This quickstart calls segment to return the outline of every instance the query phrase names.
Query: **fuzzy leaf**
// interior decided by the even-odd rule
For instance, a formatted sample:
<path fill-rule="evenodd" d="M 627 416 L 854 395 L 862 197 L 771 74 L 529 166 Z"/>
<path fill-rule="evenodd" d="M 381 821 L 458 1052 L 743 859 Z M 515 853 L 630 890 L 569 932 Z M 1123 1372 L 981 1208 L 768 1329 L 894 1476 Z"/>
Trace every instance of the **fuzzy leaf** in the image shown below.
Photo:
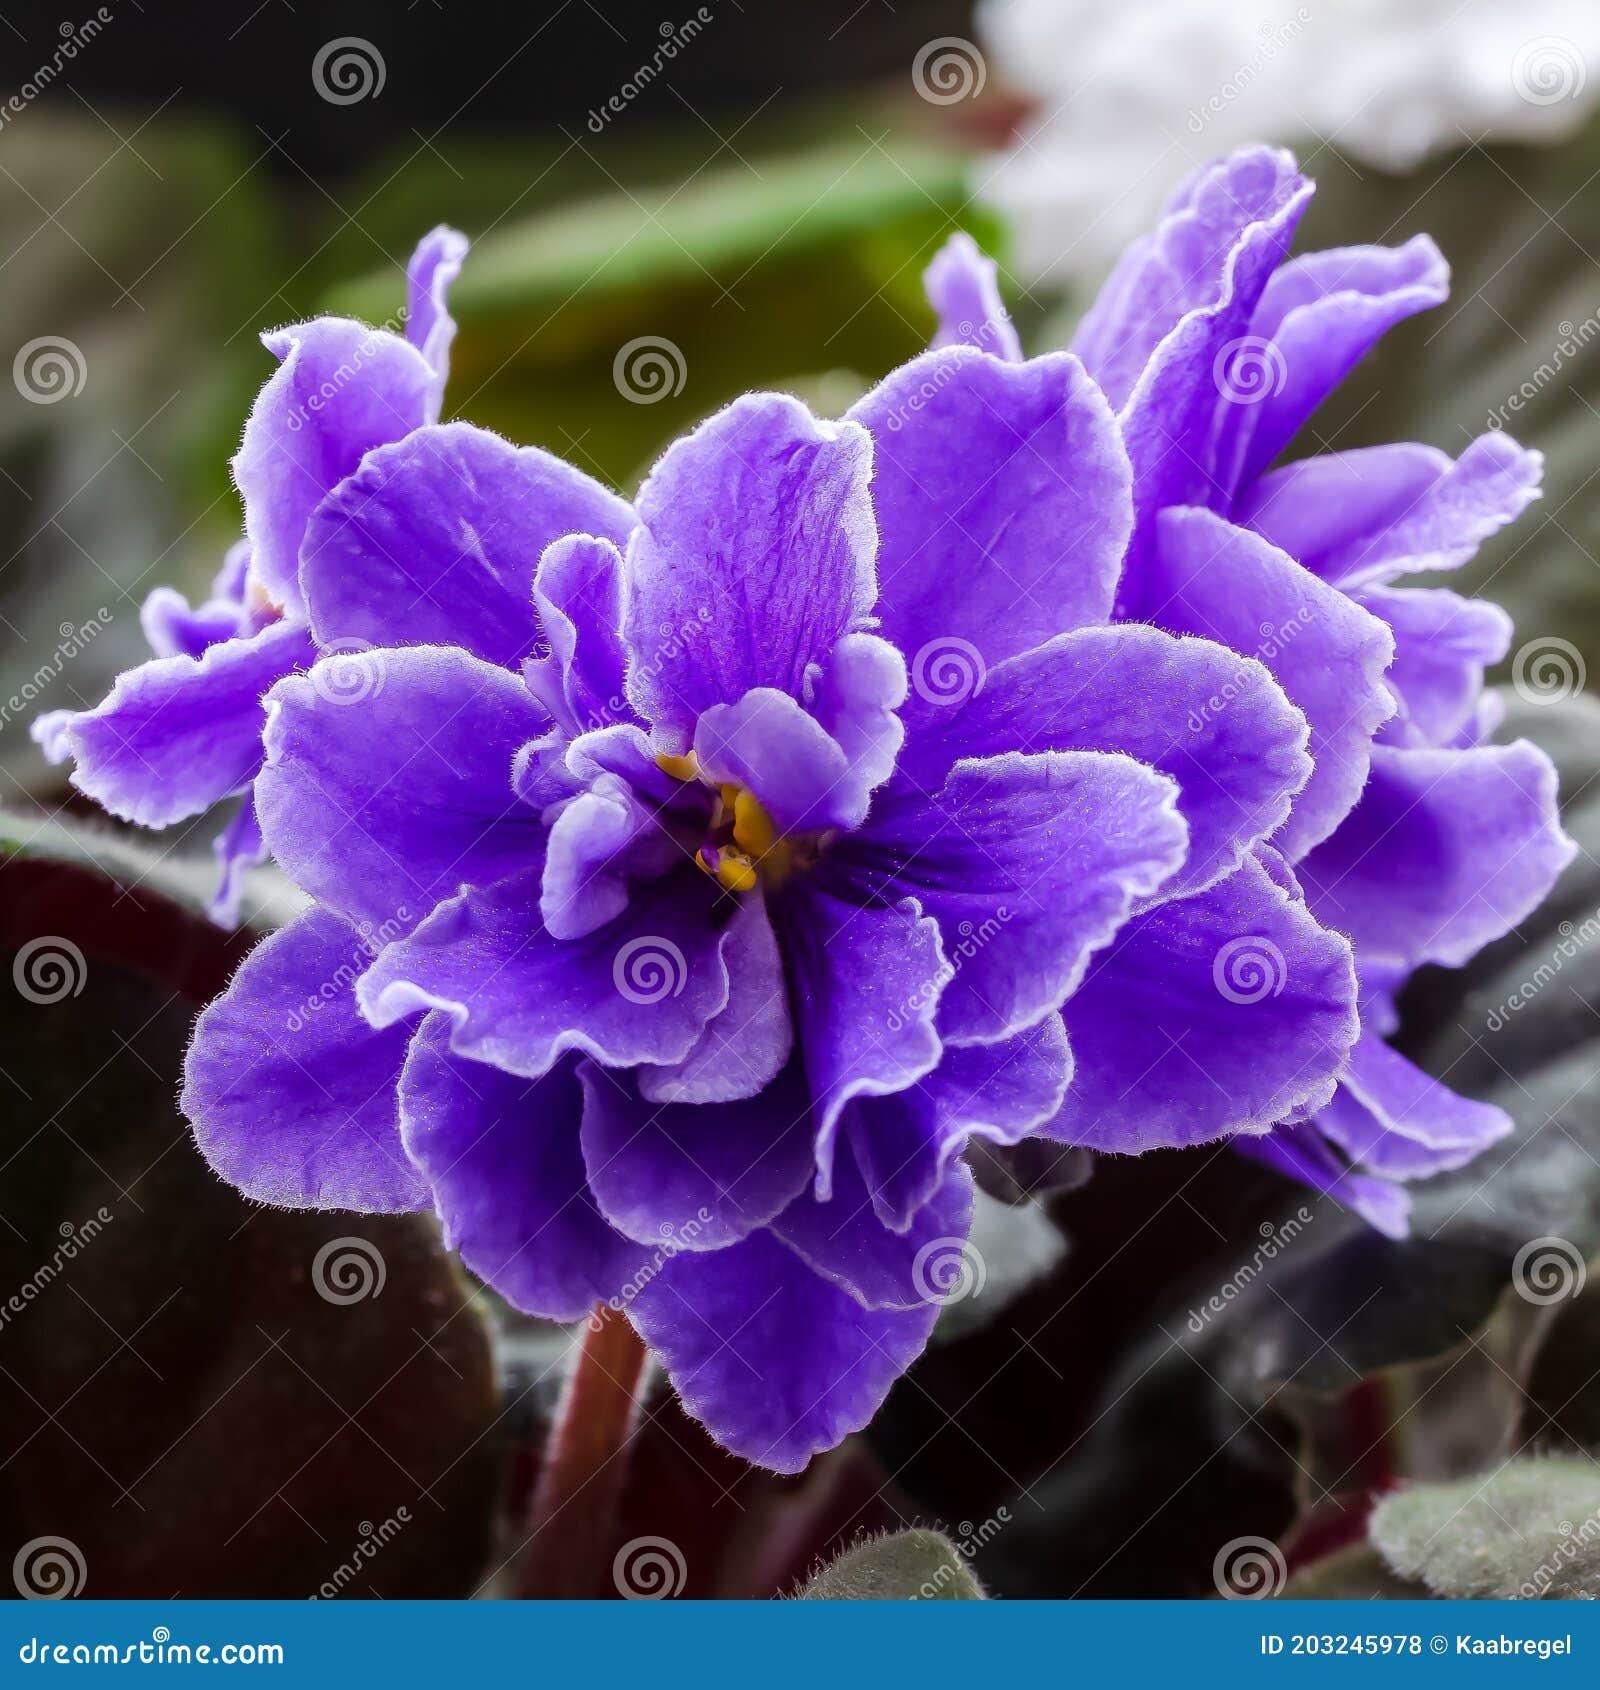
<path fill-rule="evenodd" d="M 849 1550 L 813 1576 L 796 1597 L 801 1600 L 982 1600 L 985 1592 L 954 1543 L 941 1532 L 912 1529 L 869 1540 Z"/>

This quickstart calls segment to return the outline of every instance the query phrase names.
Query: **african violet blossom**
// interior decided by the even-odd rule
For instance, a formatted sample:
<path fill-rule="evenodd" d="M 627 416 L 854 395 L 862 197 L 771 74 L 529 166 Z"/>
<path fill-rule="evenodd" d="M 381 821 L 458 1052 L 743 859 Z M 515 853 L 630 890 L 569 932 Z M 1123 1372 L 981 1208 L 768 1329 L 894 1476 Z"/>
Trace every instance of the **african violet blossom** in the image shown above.
<path fill-rule="evenodd" d="M 194 609 L 172 588 L 155 588 L 141 610 L 141 623 L 156 658 L 122 675 L 110 695 L 93 710 L 48 712 L 33 724 L 32 734 L 52 763 L 75 759 L 72 783 L 120 818 L 157 829 L 200 813 L 226 798 L 243 795 L 239 809 L 214 843 L 221 873 L 210 913 L 223 926 L 237 921 L 243 871 L 265 854 L 251 790 L 261 762 L 262 695 L 274 682 L 348 639 L 298 589 L 299 555 L 308 517 L 326 494 L 358 467 L 366 451 L 438 420 L 454 331 L 445 300 L 467 249 L 463 236 L 441 225 L 420 242 L 409 264 L 405 338 L 346 319 L 323 318 L 266 334 L 263 343 L 282 362 L 253 407 L 233 469 L 244 502 L 246 538 L 230 549 L 206 603 Z"/>
<path fill-rule="evenodd" d="M 1410 1203 L 1399 1182 L 1460 1166 L 1511 1128 L 1502 1110 L 1454 1095 L 1384 1044 L 1395 1027 L 1394 994 L 1419 964 L 1460 965 L 1538 905 L 1575 849 L 1557 824 L 1555 769 L 1534 746 L 1484 744 L 1499 720 L 1498 701 L 1482 692 L 1484 668 L 1506 654 L 1511 623 L 1500 607 L 1439 588 L 1393 587 L 1396 577 L 1455 568 L 1537 496 L 1542 460 L 1497 432 L 1475 439 L 1458 458 L 1410 443 L 1310 456 L 1272 468 L 1317 406 L 1392 325 L 1447 298 L 1448 266 L 1425 235 L 1396 248 L 1357 247 L 1285 259 L 1312 188 L 1283 151 L 1251 147 L 1198 171 L 1174 196 L 1159 227 L 1129 250 L 1082 321 L 1073 346 L 1117 410 L 1134 468 L 1135 531 L 1118 589 L 1116 619 L 1207 637 L 1263 661 L 1310 722 L 1315 771 L 1273 837 L 1316 919 L 1353 939 L 1361 975 L 1363 1031 L 1333 1098 L 1310 1118 L 1288 1117 L 1269 1138 L 1239 1138 L 1237 1148 L 1333 1194 L 1390 1235 L 1405 1235 Z M 965 340 L 1020 359 L 988 263 L 961 237 L 931 267 L 927 283 L 945 342 Z M 1243 990 L 1274 988 L 1287 963 L 1262 950 L 1251 958 L 1259 975 L 1234 982 Z M 1143 1144 L 1175 1142 L 1151 1121 Z M 1115 945 L 1090 970 L 1116 967 Z M 1231 712 L 1226 689 L 1207 710 Z"/>
<path fill-rule="evenodd" d="M 1069 354 L 1018 363 L 955 346 L 895 373 L 837 424 L 778 394 L 743 397 L 665 453 L 631 506 L 547 456 L 461 424 L 420 429 L 371 452 L 303 524 L 297 593 L 380 646 L 272 686 L 256 805 L 271 852 L 316 906 L 259 947 L 197 1024 L 182 1103 L 214 1168 L 264 1202 L 373 1210 L 435 1209 L 464 1261 L 520 1309 L 565 1322 L 611 1301 L 664 1361 L 688 1409 L 729 1449 L 788 1472 L 865 1422 L 926 1341 L 970 1220 L 969 1142 L 1083 1136 L 1110 1150 L 1255 1131 L 1328 1100 L 1358 1027 L 1350 947 L 1315 921 L 1270 845 L 1312 773 L 1306 720 L 1264 668 L 1209 640 L 1110 620 L 1133 517 L 1130 463 L 1104 395 Z M 1264 1005 L 1233 1002 L 1213 989 L 1213 956 L 1238 935 L 1259 935 L 1289 961 L 1285 989 Z M 982 689 L 954 704 L 929 679 L 980 640 L 989 669 Z M 1114 944 L 1121 961 L 1090 990 L 1087 969 Z M 1224 684 L 1233 707 L 1189 725 Z"/>

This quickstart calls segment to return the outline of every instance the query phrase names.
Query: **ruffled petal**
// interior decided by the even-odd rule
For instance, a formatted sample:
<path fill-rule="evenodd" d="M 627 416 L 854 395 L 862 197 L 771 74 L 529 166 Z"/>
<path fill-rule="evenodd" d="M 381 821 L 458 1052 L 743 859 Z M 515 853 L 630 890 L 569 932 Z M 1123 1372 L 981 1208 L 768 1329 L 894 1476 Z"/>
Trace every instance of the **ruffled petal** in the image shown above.
<path fill-rule="evenodd" d="M 450 1050 L 448 1018 L 437 1013 L 426 1018 L 416 1035 L 399 1086 L 405 1148 L 431 1188 L 448 1247 L 458 1250 L 464 1264 L 524 1313 L 562 1322 L 580 1319 L 602 1300 L 616 1305 L 636 1274 L 651 1271 L 652 1254 L 605 1223 L 588 1191 L 579 1140 L 582 1098 L 573 1060 L 532 1081 L 457 1056 Z"/>
<path fill-rule="evenodd" d="M 1397 444 L 1313 456 L 1273 472 L 1248 487 L 1233 516 L 1327 581 L 1348 588 L 1391 580 L 1401 574 L 1455 569 L 1470 560 L 1483 540 L 1514 520 L 1539 493 L 1543 459 L 1499 433 L 1479 436 L 1455 462 L 1442 452 L 1421 445 Z"/>
<path fill-rule="evenodd" d="M 892 774 L 905 731 L 897 713 L 906 699 L 908 685 L 905 659 L 895 646 L 873 634 L 855 633 L 840 639 L 816 680 L 810 705 L 813 714 L 844 753 L 853 787 L 869 794 Z"/>
<path fill-rule="evenodd" d="M 1236 392 L 1225 377 L 1219 384 L 1223 399 L 1217 448 L 1218 474 L 1225 489 L 1239 488 L 1267 469 L 1321 402 L 1390 329 L 1411 315 L 1441 304 L 1448 297 L 1449 267 L 1433 240 L 1421 234 L 1398 248 L 1366 246 L 1316 252 L 1282 265 L 1268 281 L 1250 325 L 1250 336 L 1267 358 L 1271 376 L 1264 384 Z"/>
<path fill-rule="evenodd" d="M 639 1292 L 626 1311 L 645 1341 L 663 1361 L 686 1409 L 720 1444 L 757 1465 L 787 1473 L 802 1471 L 813 1456 L 869 1423 L 893 1384 L 923 1350 L 940 1308 L 936 1302 L 911 1311 L 866 1311 L 848 1293 L 824 1279 L 764 1230 L 723 1251 L 677 1254 Z"/>
<path fill-rule="evenodd" d="M 549 654 L 524 666 L 529 685 L 555 718 L 575 733 L 594 730 L 630 717 L 625 692 L 627 656 L 621 634 L 625 577 L 622 557 L 610 540 L 576 532 L 549 545 L 540 559 L 533 593 Z"/>
<path fill-rule="evenodd" d="M 1107 402 L 1074 358 L 1060 354 L 1011 365 L 959 346 L 925 354 L 895 371 L 848 413 L 872 431 L 876 469 L 872 492 L 882 534 L 878 565 L 882 633 L 907 656 L 912 689 L 905 707 L 908 722 L 973 695 L 989 669 L 1065 630 L 1106 622 L 1132 518 L 1127 460 Z"/>
<path fill-rule="evenodd" d="M 539 911 L 541 870 L 535 867 L 497 885 L 469 890 L 443 903 L 411 935 L 388 946 L 358 984 L 358 1001 L 373 1024 L 384 1027 L 421 1009 L 447 1009 L 453 1022 L 450 1045 L 457 1054 L 529 1077 L 543 1075 L 565 1051 L 581 1051 L 608 1068 L 680 1062 L 695 1045 L 707 1021 L 727 1004 L 728 976 L 713 906 L 719 889 L 707 876 L 687 867 L 638 889 L 624 916 L 573 941 L 558 941 L 545 930 Z"/>
<path fill-rule="evenodd" d="M 1312 1099 L 1321 1106 L 1359 1030 L 1351 949 L 1344 939 L 1324 929 L 1252 857 L 1232 876 L 1198 895 L 1168 903 L 1135 917 L 1097 959 L 1063 1013 L 1076 1061 L 1073 1082 L 1048 1136 L 1101 1151 L 1127 1152 L 1195 1144 L 1237 1133 L 1260 1133 Z"/>
<path fill-rule="evenodd" d="M 833 1195 L 824 1203 L 808 1192 L 797 1197 L 772 1224 L 771 1231 L 799 1255 L 806 1265 L 869 1309 L 913 1310 L 939 1300 L 946 1289 L 941 1278 L 953 1261 L 959 1271 L 962 1244 L 971 1229 L 974 1178 L 964 1165 L 956 1164 L 903 1231 L 891 1231 L 874 1212 L 871 1196 L 851 1155 L 837 1159 Z"/>
<path fill-rule="evenodd" d="M 631 1074 L 605 1071 L 586 1063 L 579 1066 L 585 1097 L 581 1144 L 590 1188 L 608 1222 L 640 1242 L 698 1250 L 719 1249 L 743 1238 L 787 1207 L 808 1182 L 813 1168 L 813 1134 L 808 1091 L 797 1064 L 757 1096 L 725 1103 L 661 1104 L 641 1097 Z"/>
<path fill-rule="evenodd" d="M 1353 1171 L 1332 1151 L 1313 1124 L 1279 1126 L 1265 1136 L 1243 1136 L 1234 1140 L 1232 1148 L 1245 1156 L 1327 1195 L 1335 1202 L 1360 1216 L 1384 1236 L 1404 1240 L 1410 1233 L 1411 1198 L 1401 1185 Z"/>
<path fill-rule="evenodd" d="M 541 910 L 547 930 L 558 940 L 578 939 L 616 917 L 627 906 L 629 878 L 652 878 L 667 871 L 683 854 L 681 845 L 662 827 L 653 810 L 638 800 L 627 783 L 614 775 L 603 775 L 586 791 L 568 801 L 550 827 L 541 894 Z"/>
<path fill-rule="evenodd" d="M 281 678 L 314 660 L 315 650 L 304 628 L 279 622 L 254 635 L 213 644 L 199 659 L 183 656 L 158 658 L 123 673 L 106 699 L 91 711 L 51 714 L 34 725 L 34 735 L 56 762 L 68 754 L 76 760 L 71 783 L 114 815 L 139 825 L 158 828 L 195 814 L 249 786 L 262 762 L 263 696 Z"/>
<path fill-rule="evenodd" d="M 1179 639 L 1146 625 L 1126 624 L 1065 634 L 992 670 L 980 692 L 963 706 L 924 720 L 901 757 L 901 777 L 935 791 L 956 759 L 1064 750 L 1123 752 L 1171 777 L 1179 787 L 1178 810 L 1189 826 L 1189 857 L 1160 892 L 1165 896 L 1198 889 L 1232 871 L 1252 844 L 1277 829 L 1311 772 L 1307 723 L 1261 663 L 1206 639 Z"/>
<path fill-rule="evenodd" d="M 549 724 L 518 678 L 456 649 L 419 647 L 345 654 L 319 663 L 309 676 L 291 677 L 274 690 L 265 738 L 267 761 L 256 783 L 256 799 L 264 834 L 276 861 L 305 891 L 350 919 L 382 925 L 389 937 L 407 929 L 464 884 L 485 885 L 517 871 L 542 852 L 544 822 L 512 792 L 512 763 L 518 749 Z"/>
<path fill-rule="evenodd" d="M 1128 614 L 1175 632 L 1201 635 L 1260 659 L 1310 723 L 1313 771 L 1272 840 L 1293 862 L 1331 833 L 1357 801 L 1366 779 L 1373 734 L 1396 708 L 1383 676 L 1393 656 L 1393 640 L 1383 623 L 1257 536 L 1201 509 L 1164 511 L 1128 606 Z"/>
<path fill-rule="evenodd" d="M 140 609 L 140 625 L 151 648 L 158 657 L 180 655 L 198 658 L 210 647 L 240 635 L 244 619 L 243 604 L 229 599 L 210 599 L 194 608 L 183 595 L 170 587 L 160 586 L 149 592 Z"/>
<path fill-rule="evenodd" d="M 924 291 L 938 318 L 938 330 L 930 345 L 936 348 L 963 344 L 1006 361 L 1021 361 L 1022 347 L 999 291 L 996 262 L 985 256 L 970 235 L 959 231 L 952 235 L 923 272 Z"/>
<path fill-rule="evenodd" d="M 427 1208 L 427 1191 L 401 1145 L 395 1091 L 410 1036 L 405 1029 L 374 1031 L 357 1012 L 352 983 L 372 960 L 366 943 L 349 924 L 325 911 L 312 909 L 253 949 L 223 994 L 201 1012 L 186 1060 L 180 1108 L 191 1123 L 200 1151 L 217 1174 L 253 1199 L 279 1206 L 388 1212 Z"/>
<path fill-rule="evenodd" d="M 457 645 L 494 664 L 513 668 L 538 647 L 540 627 L 531 587 L 541 553 L 554 539 L 577 530 L 625 539 L 631 521 L 628 506 L 587 476 L 537 447 L 519 449 L 487 431 L 459 423 L 420 429 L 374 451 L 311 512 L 303 542 L 300 581 L 319 645 Z"/>
<path fill-rule="evenodd" d="M 1316 1115 L 1316 1125 L 1353 1163 L 1388 1179 L 1415 1179 L 1461 1167 L 1512 1130 L 1511 1118 L 1496 1106 L 1462 1097 L 1431 1077 L 1369 1032 L 1359 1039 L 1332 1102 Z"/>
<path fill-rule="evenodd" d="M 842 748 L 798 702 L 776 689 L 760 688 L 747 694 L 735 704 L 711 706 L 698 720 L 693 747 L 701 770 L 708 780 L 734 784 L 755 793 L 781 834 L 858 826 L 866 813 L 870 792 L 854 774 Z"/>
<path fill-rule="evenodd" d="M 811 1090 L 816 1127 L 817 1194 L 828 1198 L 839 1116 L 851 1099 L 899 1091 L 934 1068 L 942 1049 L 933 1024 L 948 968 L 937 925 L 912 897 L 888 908 L 863 908 L 839 898 L 814 876 L 798 878 L 782 895 L 779 924 L 792 981 L 792 1010 Z"/>
<path fill-rule="evenodd" d="M 871 611 L 876 594 L 871 441 L 855 423 L 820 423 L 798 400 L 775 394 L 745 395 L 670 448 L 648 476 L 635 504 L 640 525 L 629 545 L 630 602 L 626 614 L 630 699 L 640 715 L 679 750 L 685 749 L 701 712 L 764 686 L 801 698 L 808 669 L 823 662 L 838 640 Z"/>
<path fill-rule="evenodd" d="M 238 924 L 245 877 L 249 869 L 266 861 L 267 853 L 251 791 L 246 793 L 239 808 L 213 842 L 213 853 L 218 863 L 219 879 L 217 888 L 207 907 L 208 916 L 219 925 L 230 929 Z"/>
<path fill-rule="evenodd" d="M 724 934 L 722 956 L 729 975 L 728 1005 L 708 1022 L 700 1038 L 682 1062 L 664 1067 L 640 1066 L 637 1076 L 641 1096 L 654 1102 L 686 1104 L 719 1103 L 751 1098 L 776 1079 L 788 1061 L 795 1041 L 777 939 L 759 890 L 741 898 Z"/>
<path fill-rule="evenodd" d="M 1374 747 L 1370 780 L 1355 810 L 1335 835 L 1297 865 L 1310 905 L 1320 920 L 1348 934 L 1364 957 L 1415 966 L 1428 961 L 1458 967 L 1537 908 L 1577 848 L 1560 828 L 1556 805 L 1557 773 L 1544 753 L 1523 740 L 1512 745 L 1450 750 Z"/>
<path fill-rule="evenodd" d="M 448 310 L 448 294 L 460 271 L 469 246 L 465 236 L 441 223 L 425 236 L 415 249 L 407 267 L 407 311 L 404 337 L 419 351 L 435 376 L 429 420 L 437 420 L 448 375 L 450 349 L 456 333 L 456 325 Z"/>
<path fill-rule="evenodd" d="M 1514 625 L 1504 609 L 1485 599 L 1467 599 L 1445 589 L 1389 589 L 1373 586 L 1352 594 L 1355 600 L 1389 627 L 1395 641 L 1395 658 L 1385 678 L 1399 701 L 1398 713 L 1379 732 L 1385 742 L 1401 745 L 1449 745 L 1473 719 L 1481 698 L 1485 667 L 1500 661 L 1508 651 Z"/>
<path fill-rule="evenodd" d="M 263 343 L 282 363 L 261 389 L 248 419 L 232 471 L 243 500 L 253 573 L 277 605 L 303 618 L 305 608 L 298 577 L 301 544 L 312 512 L 339 483 L 355 472 L 369 449 L 395 441 L 433 419 L 436 373 L 421 354 L 398 336 L 346 319 L 326 317 L 264 335 Z"/>
<path fill-rule="evenodd" d="M 1060 1006 L 1081 977 L 1092 952 L 1108 942 L 1138 901 L 1153 893 L 1184 861 L 1188 831 L 1178 811 L 1176 783 L 1123 755 L 1079 752 L 977 758 L 957 764 L 935 799 L 905 787 L 889 788 L 862 832 L 836 840 L 833 854 L 840 871 L 866 892 L 883 898 L 913 894 L 938 922 L 948 956 L 960 940 L 980 936 L 943 991 L 938 1019 L 941 1034 L 960 1043 L 1008 1038 Z"/>

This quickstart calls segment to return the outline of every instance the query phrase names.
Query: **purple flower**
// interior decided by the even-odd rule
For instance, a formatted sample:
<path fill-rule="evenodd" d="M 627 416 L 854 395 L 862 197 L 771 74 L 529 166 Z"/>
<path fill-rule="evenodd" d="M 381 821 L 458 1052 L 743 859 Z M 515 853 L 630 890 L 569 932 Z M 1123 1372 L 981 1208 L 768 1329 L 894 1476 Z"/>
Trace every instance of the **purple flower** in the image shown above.
<path fill-rule="evenodd" d="M 319 651 L 349 649 L 345 636 L 309 605 L 298 580 L 308 519 L 324 497 L 358 467 L 368 451 L 438 420 L 454 328 L 445 300 L 466 251 L 465 238 L 441 225 L 421 241 L 409 264 L 405 338 L 345 319 L 324 318 L 266 334 L 263 343 L 282 362 L 255 402 L 233 469 L 244 504 L 246 538 L 231 548 L 206 602 L 195 610 L 170 587 L 152 591 L 140 619 L 156 658 L 120 676 L 111 694 L 93 710 L 49 712 L 33 724 L 32 734 L 52 763 L 75 759 L 71 782 L 117 817 L 145 826 L 163 828 L 235 795 L 243 802 L 215 843 L 221 878 L 210 912 L 222 926 L 236 923 L 243 871 L 265 855 L 251 789 L 261 762 L 262 696 L 280 677 L 309 666 Z"/>
<path fill-rule="evenodd" d="M 604 1301 L 625 1311 L 713 1436 L 750 1460 L 791 1472 L 865 1422 L 926 1341 L 970 1227 L 969 1138 L 1010 1146 L 1030 1135 L 1121 1151 L 1256 1132 L 1328 1101 L 1358 1028 L 1351 949 L 1314 919 L 1271 845 L 1312 773 L 1306 718 L 1265 668 L 1211 640 L 1111 621 L 1134 514 L 1130 465 L 1110 406 L 1073 356 L 1019 362 L 950 346 L 897 371 L 837 424 L 780 395 L 747 395 L 669 449 L 630 506 L 558 461 L 463 425 L 421 428 L 374 450 L 302 520 L 297 583 L 315 628 L 375 647 L 273 685 L 256 799 L 267 844 L 316 907 L 260 946 L 196 1026 L 182 1102 L 210 1164 L 249 1195 L 278 1204 L 436 1211 L 464 1262 L 522 1310 L 570 1322 Z M 1243 934 L 1269 944 L 1287 967 L 1278 995 L 1253 1004 L 1217 992 L 1213 958 Z"/>
<path fill-rule="evenodd" d="M 1115 407 L 1134 467 L 1135 531 L 1117 590 L 1116 619 L 1213 639 L 1265 664 L 1310 723 L 1314 770 L 1271 839 L 1291 866 L 1284 881 L 1322 923 L 1352 938 L 1362 979 L 1362 1033 L 1332 1100 L 1236 1147 L 1334 1195 L 1393 1237 L 1406 1233 L 1410 1203 L 1399 1182 L 1460 1166 L 1511 1128 L 1502 1110 L 1455 1095 L 1389 1048 L 1394 994 L 1420 963 L 1457 966 L 1529 914 L 1575 850 L 1557 824 L 1555 770 L 1534 746 L 1483 744 L 1499 721 L 1498 701 L 1482 692 L 1483 670 L 1506 653 L 1511 625 L 1501 608 L 1435 587 L 1393 587 L 1396 577 L 1456 568 L 1537 495 L 1542 460 L 1496 432 L 1477 439 L 1457 458 L 1410 443 L 1312 456 L 1273 467 L 1316 407 L 1391 326 L 1447 297 L 1447 265 L 1425 235 L 1396 248 L 1362 247 L 1285 257 L 1312 188 L 1284 152 L 1253 147 L 1199 170 L 1174 196 L 1159 227 L 1129 250 L 1082 321 L 1073 346 Z M 1002 348 L 1003 313 L 991 268 L 968 245 L 948 247 L 929 275 L 929 295 L 942 317 L 941 338 Z M 1283 962 L 1265 950 L 1236 952 L 1219 974 L 1219 990 L 1273 991 Z M 1226 689 L 1208 707 L 1226 715 L 1235 707 Z M 1116 946 L 1095 966 L 1115 968 Z"/>

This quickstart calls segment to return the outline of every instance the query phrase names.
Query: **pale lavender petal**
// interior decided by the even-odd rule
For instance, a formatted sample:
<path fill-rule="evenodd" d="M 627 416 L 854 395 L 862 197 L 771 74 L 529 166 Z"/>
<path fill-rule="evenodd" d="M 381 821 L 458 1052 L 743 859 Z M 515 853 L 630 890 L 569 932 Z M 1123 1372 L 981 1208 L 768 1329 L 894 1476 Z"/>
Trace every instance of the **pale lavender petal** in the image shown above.
<path fill-rule="evenodd" d="M 1330 1148 L 1313 1125 L 1279 1126 L 1266 1136 L 1240 1136 L 1231 1147 L 1247 1157 L 1328 1195 L 1333 1201 L 1360 1216 L 1384 1236 L 1398 1240 L 1408 1237 L 1410 1229 L 1411 1198 L 1402 1186 L 1350 1170 Z"/>
<path fill-rule="evenodd" d="M 813 714 L 844 753 L 854 782 L 867 793 L 873 790 L 891 775 L 905 734 L 897 713 L 907 694 L 906 662 L 897 648 L 874 634 L 849 634 L 839 641 L 816 680 L 810 705 Z"/>
<path fill-rule="evenodd" d="M 1463 598 L 1447 589 L 1389 588 L 1370 586 L 1352 594 L 1353 599 L 1389 626 L 1395 640 L 1395 658 L 1385 678 L 1398 699 L 1399 710 L 1380 732 L 1382 741 L 1400 745 L 1448 745 L 1474 719 L 1482 692 L 1485 666 L 1499 662 L 1508 651 L 1514 625 L 1504 610 L 1488 600 Z"/>
<path fill-rule="evenodd" d="M 448 310 L 448 293 L 460 272 L 469 245 L 465 236 L 441 223 L 421 239 L 408 264 L 407 278 L 406 340 L 420 352 L 434 374 L 435 382 L 429 421 L 438 417 L 448 373 L 450 350 L 457 328 Z"/>
<path fill-rule="evenodd" d="M 1019 361 L 1022 356 L 1021 344 L 999 292 L 997 263 L 985 256 L 970 235 L 959 231 L 952 235 L 923 272 L 924 291 L 940 322 L 931 346 L 965 345 L 1007 361 Z"/>
<path fill-rule="evenodd" d="M 735 784 L 754 793 L 782 833 L 858 826 L 866 813 L 870 792 L 853 772 L 842 748 L 812 715 L 790 696 L 769 687 L 751 691 L 733 705 L 714 705 L 701 714 L 692 745 L 704 776 L 711 781 Z"/>
<path fill-rule="evenodd" d="M 527 663 L 525 671 L 530 686 L 555 717 L 577 734 L 630 718 L 625 691 L 627 655 L 621 636 L 625 571 L 620 553 L 609 540 L 583 532 L 555 541 L 543 552 L 535 580 L 534 597 L 549 654 Z"/>
<path fill-rule="evenodd" d="M 219 884 L 207 907 L 210 918 L 219 925 L 231 928 L 238 924 L 245 876 L 249 869 L 263 863 L 268 855 L 256 812 L 253 791 L 245 794 L 237 811 L 213 842 L 213 852 L 219 862 Z"/>

